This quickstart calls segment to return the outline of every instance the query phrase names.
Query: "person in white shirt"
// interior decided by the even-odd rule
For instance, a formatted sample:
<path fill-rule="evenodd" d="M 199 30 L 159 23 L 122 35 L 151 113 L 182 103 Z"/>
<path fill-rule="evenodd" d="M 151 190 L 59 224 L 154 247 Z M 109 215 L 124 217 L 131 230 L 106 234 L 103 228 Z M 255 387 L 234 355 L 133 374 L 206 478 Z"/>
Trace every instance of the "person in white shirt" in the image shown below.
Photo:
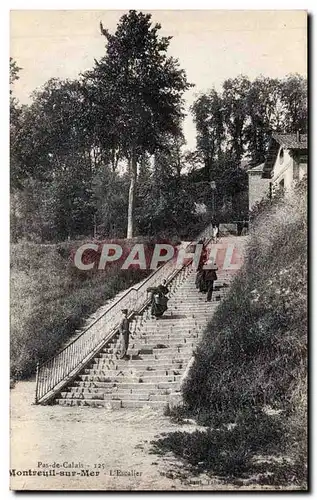
<path fill-rule="evenodd" d="M 212 238 L 214 243 L 217 243 L 218 235 L 219 229 L 218 231 L 218 226 L 216 225 L 213 226 L 212 234 Z"/>

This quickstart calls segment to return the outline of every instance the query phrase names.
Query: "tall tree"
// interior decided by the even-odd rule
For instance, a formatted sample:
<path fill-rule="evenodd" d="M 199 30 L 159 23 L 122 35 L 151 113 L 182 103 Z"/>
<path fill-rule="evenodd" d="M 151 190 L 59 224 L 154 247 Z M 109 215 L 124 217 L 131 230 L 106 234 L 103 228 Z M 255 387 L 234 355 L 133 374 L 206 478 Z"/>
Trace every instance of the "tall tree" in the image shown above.
<path fill-rule="evenodd" d="M 20 78 L 19 73 L 20 72 L 22 68 L 18 66 L 17 62 L 11 57 L 10 56 L 9 65 L 10 65 L 9 70 L 9 79 L 10 87 L 14 84 L 14 82 Z M 12 89 L 10 88 L 10 96 L 12 93 Z"/>
<path fill-rule="evenodd" d="M 180 151 L 180 144 L 181 138 L 177 138 L 165 137 L 165 147 L 162 146 L 155 154 L 153 164 L 151 170 L 147 172 L 147 175 L 141 174 L 139 179 L 136 212 L 136 217 L 139 227 L 143 234 L 166 236 L 174 236 L 182 234 L 186 234 L 187 226 L 192 222 L 196 199 L 193 196 L 185 177 L 183 176 L 181 171 L 182 159 Z M 143 182 L 141 185 L 141 178 Z"/>
<path fill-rule="evenodd" d="M 228 146 L 238 165 L 239 164 L 244 153 L 244 137 L 245 127 L 247 120 L 247 99 L 251 84 L 248 78 L 242 75 L 236 78 L 226 80 L 223 84 L 223 91 L 222 96 L 224 111 L 223 113 L 226 127 Z"/>
<path fill-rule="evenodd" d="M 14 59 L 10 57 L 9 75 L 10 91 L 10 169 L 11 189 L 15 186 L 19 186 L 21 174 L 20 170 L 20 166 L 16 156 L 17 151 L 15 147 L 17 141 L 17 137 L 21 128 L 21 124 L 23 112 L 23 108 L 18 101 L 13 95 L 13 86 L 16 81 L 20 78 L 19 73 L 22 68 L 19 67 Z"/>
<path fill-rule="evenodd" d="M 104 103 L 97 96 L 105 96 L 107 107 L 111 120 L 110 129 L 117 139 L 120 150 L 128 162 L 128 166 L 130 180 L 129 195 L 127 238 L 133 237 L 134 207 L 137 179 L 137 166 L 141 156 L 146 152 L 153 154 L 159 145 L 159 140 L 162 133 L 178 134 L 180 121 L 183 115 L 183 104 L 182 95 L 190 86 L 187 80 L 184 70 L 180 69 L 178 60 L 168 56 L 167 52 L 171 37 L 159 36 L 160 24 L 151 25 L 151 15 L 132 10 L 120 18 L 115 34 L 111 34 L 101 23 L 100 28 L 106 39 L 106 55 L 96 63 L 94 70 L 85 75 L 95 91 L 92 95 L 96 97 L 96 107 L 104 107 Z"/>
<path fill-rule="evenodd" d="M 298 74 L 290 74 L 281 82 L 281 99 L 285 114 L 284 128 L 286 132 L 292 132 L 300 130 L 302 133 L 307 132 L 307 80 Z"/>
<path fill-rule="evenodd" d="M 51 79 L 40 89 L 33 93 L 33 101 L 30 106 L 24 107 L 19 129 L 15 135 L 15 141 L 12 149 L 20 166 L 21 176 L 25 178 L 30 176 L 37 178 L 51 179 L 55 172 L 66 168 L 67 159 L 71 156 L 80 156 L 90 167 L 92 163 L 90 138 L 87 132 L 87 114 L 84 106 L 80 87 L 78 81 L 61 81 L 57 79 Z"/>
<path fill-rule="evenodd" d="M 258 165 L 264 161 L 266 153 L 272 132 L 284 129 L 283 125 L 284 119 L 284 114 L 281 102 L 281 80 L 261 76 L 255 79 L 252 83 L 247 96 L 247 110 L 248 122 L 245 128 L 245 142 L 246 150 L 251 161 L 251 165 Z"/>
<path fill-rule="evenodd" d="M 197 150 L 201 155 L 205 164 L 206 180 L 210 180 L 214 177 L 213 166 L 214 162 L 221 156 L 222 147 L 225 131 L 224 126 L 223 103 L 221 97 L 214 89 L 205 94 L 201 94 L 196 100 L 191 108 L 197 132 Z"/>
<path fill-rule="evenodd" d="M 38 183 L 30 182 L 29 179 L 41 181 L 43 190 L 42 196 L 41 219 L 43 226 L 39 232 L 44 239 L 60 239 L 78 234 L 91 234 L 93 227 L 93 209 L 92 177 L 96 167 L 96 161 L 94 153 L 94 145 L 90 136 L 88 126 L 90 122 L 80 85 L 78 81 L 62 81 L 52 78 L 42 88 L 34 93 L 32 105 L 22 108 L 19 119 L 19 126 L 15 128 L 11 145 L 11 155 L 14 160 L 11 164 L 12 184 L 13 189 L 27 189 L 30 194 L 35 186 L 38 190 Z M 31 194 L 26 197 L 21 195 L 25 210 L 32 214 L 32 207 L 25 207 L 28 202 L 32 204 L 35 197 Z"/>
<path fill-rule="evenodd" d="M 196 100 L 191 108 L 197 131 L 197 152 L 203 156 L 205 163 L 210 165 L 217 157 L 220 161 L 224 152 L 229 152 L 238 166 L 243 155 L 249 157 L 253 165 L 263 163 L 272 131 L 276 131 L 293 133 L 300 129 L 303 133 L 307 131 L 307 83 L 305 78 L 295 74 L 282 79 L 277 79 L 261 76 L 252 81 L 243 76 L 226 80 L 223 84 L 221 92 L 210 91 L 200 95 Z"/>

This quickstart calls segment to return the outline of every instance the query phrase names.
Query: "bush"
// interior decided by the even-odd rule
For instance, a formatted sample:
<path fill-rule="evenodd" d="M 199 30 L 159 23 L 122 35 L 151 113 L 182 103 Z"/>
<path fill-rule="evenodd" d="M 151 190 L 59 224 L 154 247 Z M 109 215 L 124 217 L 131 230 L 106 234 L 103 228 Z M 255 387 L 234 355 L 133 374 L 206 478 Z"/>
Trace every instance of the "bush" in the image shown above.
<path fill-rule="evenodd" d="M 202 473 L 226 484 L 244 486 L 258 484 L 280 487 L 293 485 L 295 489 L 304 489 L 305 471 L 302 463 L 292 461 L 286 458 L 284 454 L 287 450 L 285 435 L 285 428 L 282 415 L 268 415 L 264 412 L 249 409 L 239 413 L 235 421 L 227 425 L 221 424 L 217 427 L 196 430 L 192 432 L 178 431 L 164 434 L 159 438 L 152 442 L 152 451 L 158 454 L 172 453 L 182 459 L 182 465 L 177 474 L 188 481 L 188 477 Z"/>

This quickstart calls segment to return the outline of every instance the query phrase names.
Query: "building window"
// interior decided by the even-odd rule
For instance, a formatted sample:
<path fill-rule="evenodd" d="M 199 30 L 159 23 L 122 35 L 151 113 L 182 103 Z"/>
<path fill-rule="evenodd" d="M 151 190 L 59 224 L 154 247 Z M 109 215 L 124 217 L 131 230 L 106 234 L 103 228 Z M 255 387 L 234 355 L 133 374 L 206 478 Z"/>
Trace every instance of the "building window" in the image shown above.
<path fill-rule="evenodd" d="M 279 160 L 280 164 L 282 164 L 284 160 L 284 150 L 282 147 L 279 154 Z"/>

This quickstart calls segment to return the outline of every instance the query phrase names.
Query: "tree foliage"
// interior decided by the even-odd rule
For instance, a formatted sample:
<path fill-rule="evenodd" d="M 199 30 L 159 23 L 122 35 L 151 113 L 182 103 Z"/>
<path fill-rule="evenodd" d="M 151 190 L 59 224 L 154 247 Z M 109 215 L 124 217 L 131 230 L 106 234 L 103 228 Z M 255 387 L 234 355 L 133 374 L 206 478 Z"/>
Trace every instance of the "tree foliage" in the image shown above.
<path fill-rule="evenodd" d="M 242 164 L 242 160 L 252 166 L 258 165 L 264 161 L 273 130 L 285 133 L 300 131 L 307 132 L 307 95 L 306 80 L 299 75 L 290 75 L 282 80 L 260 76 L 252 81 L 242 75 L 235 78 L 228 79 L 224 82 L 220 91 L 213 89 L 198 96 L 191 108 L 197 131 L 197 153 L 191 157 L 197 163 L 199 157 L 203 165 L 199 176 L 196 180 L 200 182 L 216 181 L 217 186 L 216 201 L 218 215 L 226 219 L 238 219 L 247 217 L 247 195 L 248 183 L 247 174 Z M 206 190 L 206 202 L 210 204 L 211 196 L 210 191 Z"/>
<path fill-rule="evenodd" d="M 115 33 L 110 33 L 101 23 L 100 30 L 106 41 L 105 54 L 91 69 L 73 80 L 51 79 L 33 93 L 30 105 L 21 105 L 14 96 L 14 85 L 23 73 L 17 62 L 10 58 L 11 224 L 13 240 L 25 238 L 37 241 L 57 241 L 84 236 L 119 237 L 141 234 L 151 236 L 159 234 L 187 237 L 196 234 L 204 220 L 210 220 L 213 207 L 212 181 L 216 181 L 215 205 L 217 218 L 225 221 L 241 219 L 248 216 L 246 171 L 241 166 L 241 160 L 246 159 L 253 165 L 263 162 L 272 130 L 291 132 L 298 129 L 306 132 L 307 112 L 306 80 L 298 75 L 291 75 L 281 80 L 261 76 L 252 81 L 243 75 L 226 80 L 219 92 L 214 89 L 198 95 L 191 109 L 197 129 L 197 148 L 186 152 L 182 126 L 184 111 L 183 93 L 191 86 L 177 59 L 170 57 L 168 51 L 171 37 L 160 36 L 161 25 L 152 23 L 151 15 L 130 11 L 121 17 Z"/>
<path fill-rule="evenodd" d="M 203 159 L 206 168 L 212 171 L 212 164 L 221 157 L 223 151 L 229 152 L 238 165 L 243 157 L 247 157 L 253 166 L 263 162 L 267 148 L 269 139 L 273 131 L 288 132 L 296 132 L 299 128 L 303 132 L 307 132 L 307 84 L 305 79 L 296 73 L 281 80 L 262 76 L 251 82 L 248 78 L 242 75 L 233 79 L 228 79 L 223 83 L 221 91 L 211 90 L 198 96 L 191 109 L 197 129 L 197 148 Z"/>
<path fill-rule="evenodd" d="M 152 154 L 159 148 L 161 135 L 167 133 L 177 135 L 180 131 L 180 122 L 183 116 L 183 105 L 182 94 L 190 87 L 184 70 L 180 69 L 178 61 L 174 58 L 168 56 L 167 51 L 171 37 L 160 36 L 159 31 L 162 27 L 158 24 L 151 25 L 151 15 L 132 10 L 121 17 L 115 33 L 112 34 L 100 24 L 100 28 L 107 41 L 106 54 L 100 61 L 96 61 L 94 69 L 86 73 L 86 78 L 91 86 L 91 96 L 97 110 L 101 108 L 109 113 L 111 120 L 108 124 L 111 130 L 115 131 L 116 142 L 124 157 L 129 163 L 130 180 L 128 218 L 128 238 L 133 236 L 133 213 L 137 180 L 137 166 L 142 155 L 146 152 Z"/>

